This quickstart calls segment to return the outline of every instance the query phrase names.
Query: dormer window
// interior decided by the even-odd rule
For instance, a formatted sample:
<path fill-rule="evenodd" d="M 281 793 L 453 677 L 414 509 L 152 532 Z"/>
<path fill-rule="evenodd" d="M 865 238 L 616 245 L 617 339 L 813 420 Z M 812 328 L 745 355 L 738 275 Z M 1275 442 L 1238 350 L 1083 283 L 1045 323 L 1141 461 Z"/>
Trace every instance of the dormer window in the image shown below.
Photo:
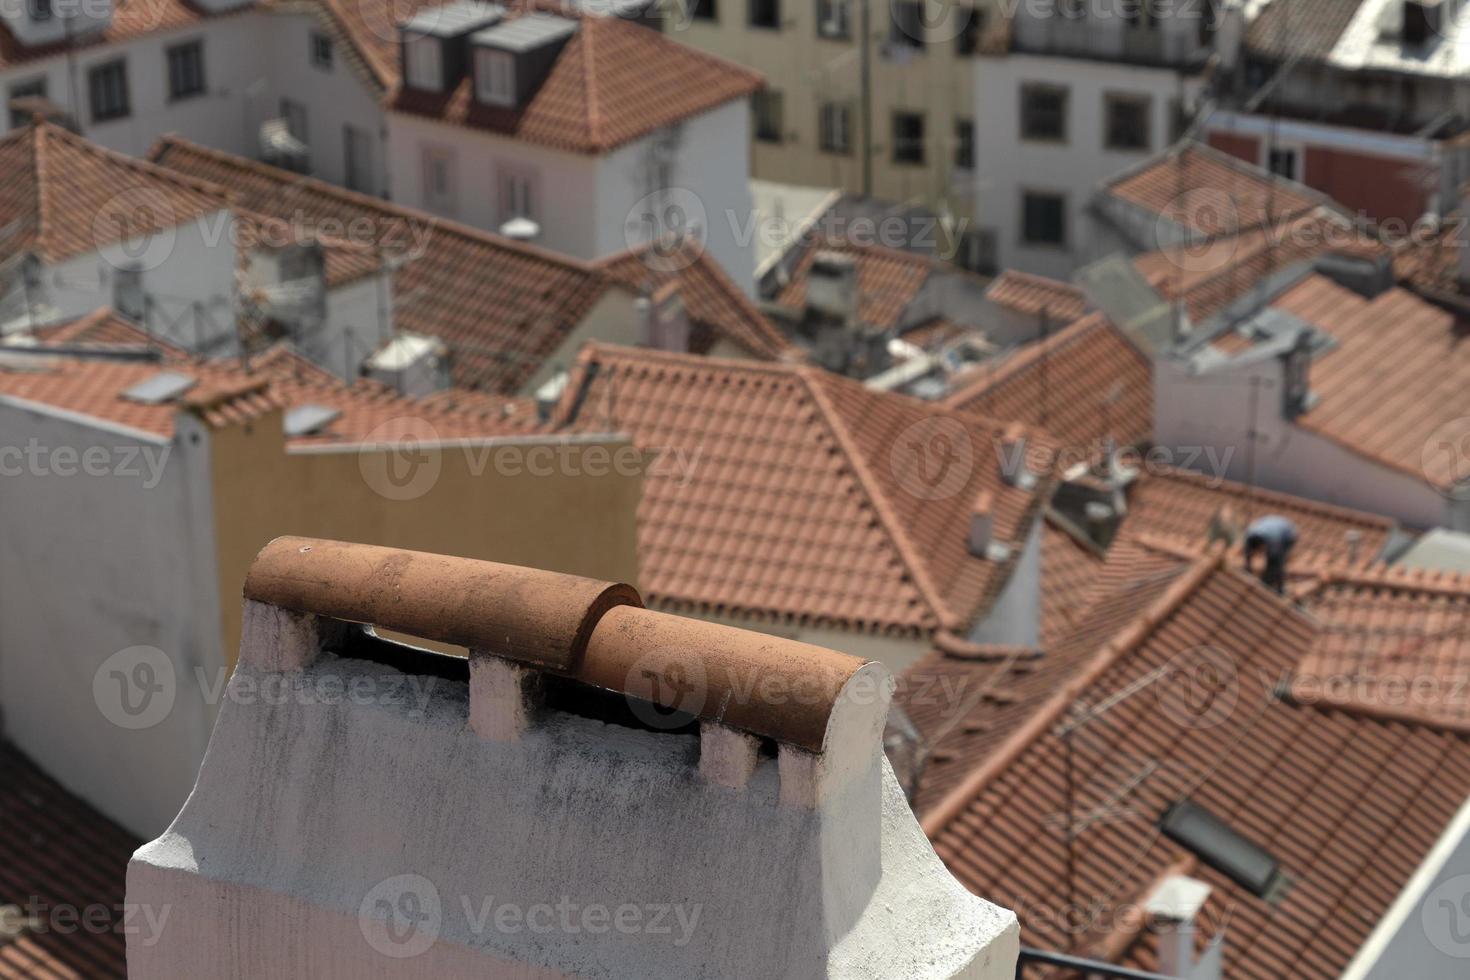
<path fill-rule="evenodd" d="M 444 76 L 441 55 L 442 46 L 438 39 L 431 37 L 419 37 L 406 40 L 405 45 L 406 73 L 408 85 L 412 88 L 431 91 L 438 91 L 442 89 Z"/>
<path fill-rule="evenodd" d="M 476 51 L 477 64 L 475 68 L 477 96 L 482 103 L 500 106 L 514 106 L 516 102 L 515 75 L 515 57 L 508 52 L 481 48 Z"/>

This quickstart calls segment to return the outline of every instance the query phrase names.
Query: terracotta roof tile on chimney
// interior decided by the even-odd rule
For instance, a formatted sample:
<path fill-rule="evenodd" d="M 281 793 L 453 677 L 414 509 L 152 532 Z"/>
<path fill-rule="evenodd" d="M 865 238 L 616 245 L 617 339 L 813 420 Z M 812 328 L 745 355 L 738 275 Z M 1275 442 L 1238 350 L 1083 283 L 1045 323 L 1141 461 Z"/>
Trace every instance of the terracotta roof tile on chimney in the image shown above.
<path fill-rule="evenodd" d="M 433 640 L 494 652 L 498 656 L 571 672 L 577 668 L 594 626 L 605 612 L 617 605 L 641 605 L 641 599 L 631 586 L 524 567 L 390 548 L 298 537 L 278 537 L 264 548 L 252 564 L 244 586 L 245 598 L 289 610 L 382 627 Z"/>

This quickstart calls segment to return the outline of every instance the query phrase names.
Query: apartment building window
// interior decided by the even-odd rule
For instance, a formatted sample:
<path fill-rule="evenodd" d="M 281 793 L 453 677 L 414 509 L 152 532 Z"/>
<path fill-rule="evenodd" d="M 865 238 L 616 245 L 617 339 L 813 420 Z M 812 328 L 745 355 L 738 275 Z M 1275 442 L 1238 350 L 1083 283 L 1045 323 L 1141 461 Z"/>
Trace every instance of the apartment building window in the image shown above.
<path fill-rule="evenodd" d="M 334 70 L 334 46 L 331 38 L 319 31 L 312 31 L 309 38 L 310 54 L 310 62 L 314 67 L 326 71 Z"/>
<path fill-rule="evenodd" d="M 515 78 L 515 57 L 509 52 L 481 48 L 476 51 L 476 87 L 478 100 L 488 105 L 514 106 L 516 101 Z"/>
<path fill-rule="evenodd" d="M 1067 121 L 1068 89 L 1059 86 L 1032 83 L 1022 85 L 1020 92 L 1021 104 L 1021 139 L 1056 142 L 1065 142 L 1067 137 Z"/>
<path fill-rule="evenodd" d="M 126 59 L 118 59 L 92 67 L 88 72 L 89 98 L 92 121 L 99 122 L 127 117 L 131 112 Z"/>
<path fill-rule="evenodd" d="M 197 40 L 166 48 L 168 74 L 169 96 L 171 101 L 181 100 L 202 94 L 205 90 L 204 54 L 202 41 Z"/>
<path fill-rule="evenodd" d="M 852 149 L 850 128 L 851 112 L 849 105 L 841 103 L 824 103 L 819 110 L 819 146 L 823 152 L 848 155 Z"/>
<path fill-rule="evenodd" d="M 11 104 L 17 99 L 38 97 L 45 98 L 47 94 L 47 82 L 45 76 L 40 76 L 35 78 L 13 84 L 8 91 L 8 100 Z M 31 117 L 29 112 L 12 107 L 10 111 L 10 127 L 15 128 L 29 124 Z"/>
<path fill-rule="evenodd" d="M 961 170 L 972 170 L 974 166 L 974 137 L 975 133 L 973 120 L 965 118 L 958 118 L 955 123 L 955 143 L 954 166 Z"/>
<path fill-rule="evenodd" d="M 893 136 L 892 159 L 895 164 L 923 164 L 925 160 L 925 151 L 924 116 L 921 112 L 898 111 L 893 114 Z"/>
<path fill-rule="evenodd" d="M 780 29 L 780 0 L 747 0 L 748 6 L 748 26 L 770 29 Z"/>
<path fill-rule="evenodd" d="M 344 169 L 345 184 L 349 189 L 366 193 L 372 193 L 372 137 L 369 131 L 350 125 L 345 125 L 343 129 Z"/>
<path fill-rule="evenodd" d="M 1151 108 L 1151 97 L 1144 95 L 1105 93 L 1104 98 L 1104 131 L 1105 147 L 1110 150 L 1125 151 L 1147 151 L 1151 144 L 1150 122 Z"/>
<path fill-rule="evenodd" d="M 1022 221 L 1021 236 L 1024 243 L 1030 245 L 1061 246 L 1066 245 L 1065 195 L 1050 192 L 1024 191 L 1022 197 Z"/>
<path fill-rule="evenodd" d="M 536 181 L 534 174 L 515 168 L 501 167 L 499 184 L 499 205 L 500 219 L 501 223 L 517 218 L 538 220 Z"/>
<path fill-rule="evenodd" d="M 1270 149 L 1267 159 L 1267 165 L 1270 172 L 1289 180 L 1298 180 L 1298 155 L 1295 148 L 1274 147 Z"/>
<path fill-rule="evenodd" d="M 452 215 L 456 209 L 456 170 L 453 152 L 446 147 L 426 146 L 422 152 L 425 207 L 429 210 Z"/>
<path fill-rule="evenodd" d="M 926 32 L 924 22 L 922 0 L 891 0 L 891 12 L 890 43 L 894 45 L 902 45 L 921 50 L 925 45 Z"/>
<path fill-rule="evenodd" d="M 964 19 L 956 36 L 956 55 L 963 57 L 973 56 L 978 52 L 980 40 L 984 25 L 984 12 L 976 7 L 961 7 L 956 9 L 956 16 Z"/>
<path fill-rule="evenodd" d="M 418 37 L 405 42 L 407 78 L 410 87 L 430 91 L 439 91 L 443 86 L 444 75 L 441 60 L 441 45 L 438 39 L 433 37 Z"/>
<path fill-rule="evenodd" d="M 821 38 L 845 40 L 851 38 L 851 0 L 817 0 L 817 33 Z"/>
<path fill-rule="evenodd" d="M 45 22 L 50 20 L 53 15 L 53 9 L 51 0 L 29 0 L 28 5 L 30 17 L 33 21 L 40 22 Z"/>
<path fill-rule="evenodd" d="M 783 100 L 782 93 L 771 89 L 761 89 L 752 96 L 755 138 L 761 142 L 778 143 L 783 142 Z"/>
<path fill-rule="evenodd" d="M 690 10 L 692 18 L 696 20 L 718 21 L 718 11 L 717 0 L 692 0 Z"/>
<path fill-rule="evenodd" d="M 305 105 L 289 98 L 283 98 L 280 102 L 280 117 L 285 121 L 290 135 L 305 145 L 309 146 L 308 117 Z"/>

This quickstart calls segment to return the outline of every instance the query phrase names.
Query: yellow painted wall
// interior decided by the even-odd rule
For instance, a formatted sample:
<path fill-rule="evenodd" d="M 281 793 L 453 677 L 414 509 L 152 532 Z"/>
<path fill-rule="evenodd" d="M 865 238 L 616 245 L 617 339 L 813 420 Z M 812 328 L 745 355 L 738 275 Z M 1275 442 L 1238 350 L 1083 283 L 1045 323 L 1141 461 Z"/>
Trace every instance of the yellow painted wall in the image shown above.
<path fill-rule="evenodd" d="M 570 447 L 564 458 L 529 460 L 524 439 L 466 448 L 448 447 L 438 450 L 439 476 L 422 495 L 410 500 L 390 500 L 374 488 L 377 459 L 365 462 L 358 450 L 327 453 L 286 451 L 279 412 L 247 424 L 212 431 L 213 498 L 223 649 L 232 668 L 238 651 L 244 577 L 255 554 L 272 538 L 285 534 L 316 536 L 521 564 L 618 581 L 638 582 L 636 510 L 642 484 L 638 465 L 623 465 L 624 476 L 612 470 L 611 454 L 628 445 L 616 439 Z M 589 454 L 607 453 L 606 475 L 586 475 L 603 457 Z M 554 473 L 534 476 L 531 466 Z"/>

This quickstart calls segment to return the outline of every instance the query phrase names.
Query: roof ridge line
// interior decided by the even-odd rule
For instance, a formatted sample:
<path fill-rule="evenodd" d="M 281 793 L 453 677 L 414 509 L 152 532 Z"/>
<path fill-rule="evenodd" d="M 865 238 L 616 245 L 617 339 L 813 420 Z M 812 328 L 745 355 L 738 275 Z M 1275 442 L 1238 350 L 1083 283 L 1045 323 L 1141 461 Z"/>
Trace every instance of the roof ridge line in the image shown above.
<path fill-rule="evenodd" d="M 961 402 L 966 402 L 982 395 L 1032 364 L 1045 354 L 1054 355 L 1087 334 L 1092 328 L 1110 322 L 1102 311 L 1094 310 L 1079 317 L 1044 339 L 1018 345 L 1013 355 L 989 370 L 983 361 L 971 370 L 977 377 L 974 383 L 952 391 L 939 403 L 953 409 Z"/>
<path fill-rule="evenodd" d="M 900 530 L 901 525 L 870 471 L 866 461 L 848 430 L 846 423 L 825 391 L 819 369 L 806 365 L 791 368 L 809 391 L 828 422 L 855 472 L 856 481 L 878 516 L 886 534 L 892 541 L 922 597 L 935 613 L 938 626 L 948 629 L 963 628 L 967 622 L 950 609 L 908 539 Z"/>
<path fill-rule="evenodd" d="M 1272 489 L 1263 487 L 1256 487 L 1223 477 L 1216 478 L 1188 469 L 1166 464 L 1148 474 L 1154 478 L 1178 480 L 1182 482 L 1206 482 L 1217 480 L 1220 486 L 1204 488 L 1218 490 L 1226 486 L 1237 488 L 1253 497 L 1266 497 L 1283 502 L 1289 502 L 1300 509 L 1328 516 L 1350 519 L 1357 523 L 1372 526 L 1376 523 L 1390 529 L 1398 526 L 1398 522 L 1390 517 Z"/>
<path fill-rule="evenodd" d="M 1048 731 L 1077 698 L 1126 653 L 1134 649 L 1141 643 L 1212 575 L 1223 567 L 1224 548 L 1214 545 L 1171 585 L 1142 613 L 1120 626 L 1087 665 L 1059 690 L 978 767 L 922 817 L 921 826 L 931 841 L 973 801 L 993 778 L 1008 767 L 1029 746 Z"/>
<path fill-rule="evenodd" d="M 595 31 L 589 28 L 589 23 L 580 23 L 579 31 L 582 46 L 581 55 L 583 70 L 583 85 L 587 106 L 587 124 L 589 143 L 600 149 L 604 147 L 601 137 L 602 122 L 595 77 L 592 47 L 592 36 Z"/>
<path fill-rule="evenodd" d="M 41 120 L 33 123 L 34 129 L 31 157 L 33 177 L 35 183 L 36 209 L 35 249 L 44 255 L 49 255 L 49 250 L 46 245 L 47 215 L 47 196 L 45 192 L 44 165 L 44 143 L 50 126 Z"/>

